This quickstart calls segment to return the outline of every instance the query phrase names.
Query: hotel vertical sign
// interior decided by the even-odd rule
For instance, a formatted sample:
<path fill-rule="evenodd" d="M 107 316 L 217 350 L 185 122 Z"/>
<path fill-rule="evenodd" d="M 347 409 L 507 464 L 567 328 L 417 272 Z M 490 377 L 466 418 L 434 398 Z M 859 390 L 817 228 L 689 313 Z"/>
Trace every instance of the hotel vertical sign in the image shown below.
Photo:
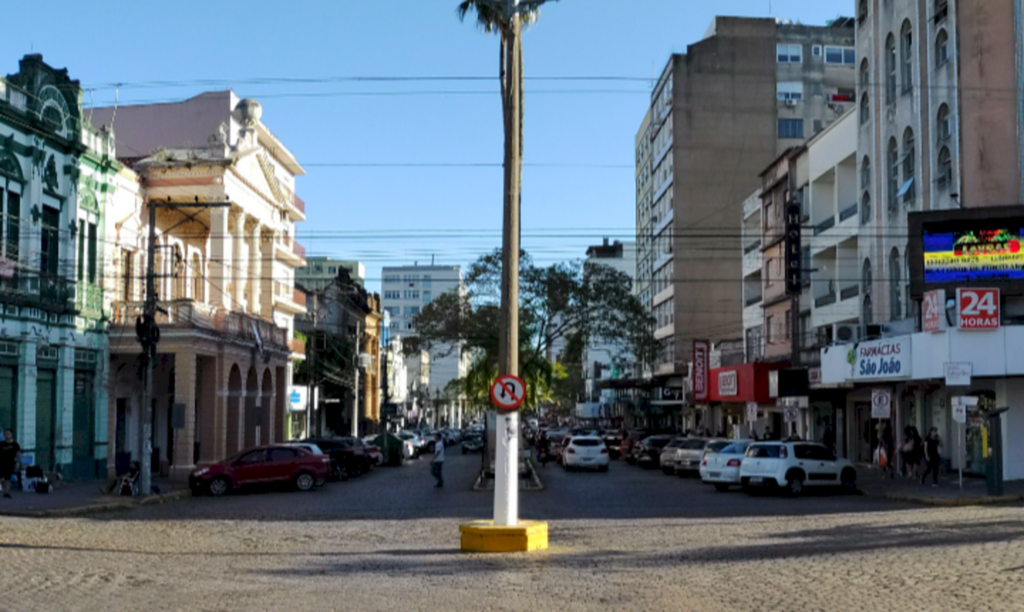
<path fill-rule="evenodd" d="M 801 233 L 801 207 L 799 203 L 791 202 L 786 205 L 785 214 L 785 255 L 784 259 L 786 267 L 785 278 L 787 295 L 792 296 L 799 295 L 802 290 L 802 256 Z"/>

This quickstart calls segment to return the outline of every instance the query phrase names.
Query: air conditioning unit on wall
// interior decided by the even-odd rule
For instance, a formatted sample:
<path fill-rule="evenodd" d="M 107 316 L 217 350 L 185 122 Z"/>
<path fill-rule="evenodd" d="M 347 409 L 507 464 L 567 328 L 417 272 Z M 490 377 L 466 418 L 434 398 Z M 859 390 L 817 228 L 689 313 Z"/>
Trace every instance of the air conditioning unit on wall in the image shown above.
<path fill-rule="evenodd" d="M 861 327 L 857 324 L 834 324 L 833 336 L 835 343 L 846 343 L 855 342 L 861 338 Z"/>

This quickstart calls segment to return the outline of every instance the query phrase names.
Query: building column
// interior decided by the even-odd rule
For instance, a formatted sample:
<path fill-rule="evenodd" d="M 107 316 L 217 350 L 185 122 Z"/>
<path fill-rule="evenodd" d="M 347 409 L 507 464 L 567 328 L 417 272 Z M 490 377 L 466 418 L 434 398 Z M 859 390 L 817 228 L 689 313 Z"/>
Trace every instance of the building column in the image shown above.
<path fill-rule="evenodd" d="M 204 289 L 208 303 L 230 309 L 232 304 L 230 298 L 233 277 L 232 256 L 233 252 L 232 241 L 229 231 L 230 213 L 226 208 L 211 208 L 209 271 L 210 285 Z M 219 286 L 221 290 L 216 292 L 213 286 Z"/>
<path fill-rule="evenodd" d="M 220 444 L 223 439 L 223 428 L 218 426 L 224 412 L 225 398 L 218 390 L 223 389 L 226 385 L 226 381 L 219 381 L 221 370 L 220 363 L 216 357 L 202 356 L 196 366 L 196 374 L 199 392 L 196 398 L 198 419 L 196 426 L 196 437 L 199 443 L 200 451 L 199 463 L 204 464 L 214 463 L 222 457 L 218 450 Z"/>
<path fill-rule="evenodd" d="M 260 294 L 259 309 L 261 317 L 268 320 L 272 320 L 273 314 L 273 299 L 275 287 L 274 272 L 274 238 L 273 233 L 269 232 L 263 234 L 261 246 L 262 268 L 260 283 L 262 287 Z"/>
<path fill-rule="evenodd" d="M 196 354 L 191 351 L 175 352 L 174 403 L 184 405 L 184 420 L 183 427 L 175 428 L 174 433 L 174 453 L 170 475 L 173 480 L 185 480 L 194 467 L 194 447 L 196 428 L 195 416 L 196 412 L 196 378 L 197 374 L 196 359 Z"/>
<path fill-rule="evenodd" d="M 37 349 L 37 343 L 30 341 L 20 343 L 20 351 L 18 359 L 17 380 L 17 393 L 20 399 L 16 404 L 17 417 L 16 422 L 16 440 L 25 452 L 33 451 L 35 447 L 36 431 L 36 412 L 37 390 L 36 380 L 38 375 L 36 363 Z"/>
<path fill-rule="evenodd" d="M 245 236 L 246 215 L 239 213 L 234 220 L 234 226 L 232 230 L 233 237 L 234 284 L 234 289 L 232 293 L 233 303 L 230 308 L 235 311 L 247 312 L 247 288 L 251 277 L 248 255 L 248 247 Z"/>
<path fill-rule="evenodd" d="M 250 218 L 245 228 L 250 237 L 250 257 L 248 304 L 250 313 L 257 317 L 261 317 L 261 286 L 263 282 L 263 256 L 261 240 L 261 227 L 258 221 Z"/>
<path fill-rule="evenodd" d="M 108 424 L 109 400 L 109 391 L 108 384 L 110 368 L 109 341 L 107 335 L 100 335 L 99 340 L 100 347 L 97 352 L 97 362 L 93 380 L 94 400 L 93 460 L 97 467 L 96 474 L 103 474 L 107 460 L 110 432 Z"/>
<path fill-rule="evenodd" d="M 60 471 L 68 477 L 71 473 L 74 424 L 75 345 L 65 345 L 58 348 L 58 367 L 56 385 L 56 416 L 54 424 L 54 438 L 55 442 L 54 457 L 55 470 L 59 466 Z"/>

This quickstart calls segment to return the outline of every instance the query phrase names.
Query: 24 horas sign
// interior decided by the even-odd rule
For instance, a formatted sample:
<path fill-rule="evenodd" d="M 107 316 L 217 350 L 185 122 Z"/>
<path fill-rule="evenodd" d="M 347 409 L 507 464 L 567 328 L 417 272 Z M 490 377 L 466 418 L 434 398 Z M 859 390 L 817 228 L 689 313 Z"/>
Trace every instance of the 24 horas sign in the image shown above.
<path fill-rule="evenodd" d="M 911 340 L 909 336 L 860 343 L 850 349 L 847 358 L 852 367 L 852 379 L 856 380 L 879 379 L 891 379 L 910 378 L 912 373 Z"/>

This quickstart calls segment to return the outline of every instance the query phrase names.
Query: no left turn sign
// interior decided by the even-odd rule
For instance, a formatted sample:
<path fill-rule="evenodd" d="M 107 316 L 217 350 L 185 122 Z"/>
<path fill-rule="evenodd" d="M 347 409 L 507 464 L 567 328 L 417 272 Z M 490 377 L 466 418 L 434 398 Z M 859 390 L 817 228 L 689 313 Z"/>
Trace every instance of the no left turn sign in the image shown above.
<path fill-rule="evenodd" d="M 526 398 L 526 394 L 525 385 L 522 380 L 517 377 L 510 375 L 502 375 L 497 378 L 492 385 L 491 390 L 491 399 L 497 408 L 508 411 L 512 411 L 519 408 Z"/>

